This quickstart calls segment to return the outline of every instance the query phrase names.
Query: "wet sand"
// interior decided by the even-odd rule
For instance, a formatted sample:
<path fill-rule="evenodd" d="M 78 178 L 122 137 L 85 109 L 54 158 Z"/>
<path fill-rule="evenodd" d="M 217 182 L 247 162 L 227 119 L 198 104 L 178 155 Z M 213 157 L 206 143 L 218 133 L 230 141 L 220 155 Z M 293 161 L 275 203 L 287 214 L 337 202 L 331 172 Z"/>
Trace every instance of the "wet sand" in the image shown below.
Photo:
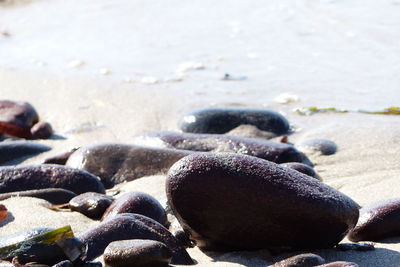
<path fill-rule="evenodd" d="M 247 3 L 208 2 L 184 4 L 173 1 L 168 3 L 129 1 L 87 1 L 84 5 L 78 1 L 15 1 L 10 5 L 0 5 L 0 64 L 0 91 L 2 99 L 29 101 L 37 110 L 42 119 L 51 123 L 56 134 L 51 140 L 36 141 L 51 146 L 52 150 L 24 161 L 23 165 L 40 163 L 47 157 L 80 146 L 102 142 L 118 142 L 131 143 L 133 135 L 149 131 L 178 130 L 177 121 L 182 114 L 195 108 L 215 106 L 233 106 L 259 108 L 270 108 L 283 113 L 298 130 L 288 139 L 295 144 L 309 138 L 326 138 L 336 142 L 339 148 L 337 153 L 331 156 L 309 155 L 323 181 L 351 197 L 362 206 L 375 201 L 399 196 L 398 190 L 400 130 L 397 116 L 371 115 L 354 113 L 301 116 L 291 111 L 296 107 L 313 106 L 377 110 L 398 104 L 400 79 L 398 73 L 400 64 L 398 40 L 400 20 L 397 15 L 400 7 L 396 1 L 375 2 L 349 1 L 320 1 L 313 3 L 306 1 L 276 1 L 261 6 L 255 2 Z M 26 198 L 2 201 L 13 215 L 14 220 L 0 227 L 0 236 L 36 226 L 64 226 L 60 213 L 44 210 L 42 202 Z M 340 252 L 332 249 L 315 251 L 329 261 L 346 260 L 355 262 L 362 266 L 398 266 L 400 261 L 399 237 L 376 243 L 376 250 L 368 252 Z M 204 253 L 195 248 L 188 251 L 201 266 L 264 266 L 288 255 L 273 256 L 267 251 L 219 253 Z M 124 185 L 125 190 L 139 189 L 165 201 L 163 175 L 142 178 Z M 61 214 L 70 219 L 73 230 L 77 233 L 95 223 L 74 213 Z M 275 102 L 274 98 L 284 92 L 292 92 L 300 98 L 299 102 L 283 105 Z M 220 80 L 227 73 L 240 80 Z M 167 8 L 176 7 L 174 11 L 163 12 Z M 40 220 L 35 214 L 42 214 Z"/>

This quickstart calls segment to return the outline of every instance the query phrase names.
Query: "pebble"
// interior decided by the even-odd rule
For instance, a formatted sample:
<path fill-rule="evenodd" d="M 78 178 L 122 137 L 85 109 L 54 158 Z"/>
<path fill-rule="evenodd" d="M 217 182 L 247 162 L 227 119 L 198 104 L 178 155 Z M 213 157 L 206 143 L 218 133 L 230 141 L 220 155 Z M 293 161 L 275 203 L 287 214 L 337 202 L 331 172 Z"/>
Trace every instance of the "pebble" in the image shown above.
<path fill-rule="evenodd" d="M 52 164 L 65 165 L 70 156 L 79 148 L 74 148 L 69 151 L 59 154 L 46 158 L 43 162 L 43 164 Z"/>
<path fill-rule="evenodd" d="M 64 204 L 69 202 L 72 198 L 76 197 L 76 194 L 69 190 L 64 189 L 60 188 L 44 188 L 46 189 L 29 190 L 23 191 L 19 191 L 7 193 L 1 193 L 0 196 L 0 200 L 4 200 L 13 197 L 33 197 L 43 199 L 55 205 Z"/>
<path fill-rule="evenodd" d="M 22 166 L 12 167 L 0 167 L 0 193 L 5 193 L 37 189 L 54 188 L 61 188 L 69 190 L 76 194 L 80 194 L 86 192 L 92 192 L 105 193 L 104 187 L 100 181 L 99 178 L 85 171 L 59 165 L 43 165 Z"/>
<path fill-rule="evenodd" d="M 152 132 L 134 137 L 134 143 L 140 145 L 188 150 L 204 152 L 226 152 L 243 154 L 257 157 L 278 163 L 289 162 L 302 162 L 312 166 L 311 162 L 306 156 L 291 145 L 287 144 L 252 138 L 215 134 L 197 134 L 189 133 L 167 132 Z"/>
<path fill-rule="evenodd" d="M 103 255 L 106 266 L 115 267 L 129 267 L 133 266 L 138 267 L 159 267 L 168 266 L 169 262 L 171 261 L 172 253 L 168 247 L 164 244 L 160 242 L 152 240 L 134 239 L 136 240 L 129 240 L 115 241 L 110 243 L 105 250 Z"/>
<path fill-rule="evenodd" d="M 68 204 L 69 208 L 73 211 L 79 212 L 90 218 L 95 219 L 100 219 L 109 206 L 113 203 L 114 199 L 113 197 L 93 192 L 86 192 L 75 197 L 70 200 Z"/>
<path fill-rule="evenodd" d="M 369 205 L 360 209 L 360 216 L 356 226 L 349 234 L 348 239 L 354 242 L 363 241 L 379 241 L 383 239 L 398 236 L 400 235 L 400 198 L 396 198 L 377 202 Z"/>
<path fill-rule="evenodd" d="M 184 248 L 180 246 L 178 242 L 172 234 L 163 226 L 157 222 L 145 216 L 131 213 L 127 214 L 117 214 L 116 216 L 104 221 L 90 229 L 80 234 L 78 237 L 87 247 L 87 259 L 91 260 L 101 255 L 109 244 L 114 241 L 133 239 L 146 239 L 158 241 L 163 243 L 171 250 L 172 254 L 171 264 L 183 264 L 188 265 L 194 263 Z"/>
<path fill-rule="evenodd" d="M 264 109 L 231 108 L 230 108 L 205 108 L 203 109 L 195 110 L 183 116 L 179 123 L 179 128 L 185 132 L 223 134 L 241 125 L 246 124 L 254 125 L 261 130 L 272 132 L 278 135 L 286 134 L 290 131 L 290 127 L 289 123 L 285 117 L 275 111 Z"/>
<path fill-rule="evenodd" d="M 0 164 L 4 166 L 5 165 L 14 165 L 19 163 L 30 157 L 34 156 L 52 149 L 49 146 L 28 141 L 9 141 L 5 142 L 0 142 Z"/>
<path fill-rule="evenodd" d="M 272 267 L 313 267 L 317 265 L 320 265 L 325 263 L 324 259 L 318 255 L 310 253 L 307 253 L 303 254 L 299 254 L 283 260 L 272 265 Z"/>
<path fill-rule="evenodd" d="M 106 188 L 110 188 L 119 183 L 136 179 L 145 176 L 166 173 L 170 167 L 179 159 L 194 152 L 171 149 L 166 149 L 143 147 L 133 145 L 112 143 L 106 144 L 98 144 L 80 148 L 71 155 L 66 164 L 71 167 L 85 170 L 99 177 Z"/>
<path fill-rule="evenodd" d="M 0 222 L 6 220 L 8 216 L 8 211 L 6 207 L 4 205 L 0 204 Z"/>
<path fill-rule="evenodd" d="M 355 263 L 351 262 L 340 261 L 337 261 L 333 262 L 321 265 L 315 266 L 318 267 L 359 267 L 359 265 Z"/>
<path fill-rule="evenodd" d="M 165 226 L 168 226 L 168 222 L 166 213 L 164 209 L 160 203 L 155 198 L 148 194 L 141 192 L 130 192 L 124 194 L 115 200 L 107 209 L 102 216 L 102 220 L 106 219 L 121 213 L 134 213 L 143 215 L 148 217 L 156 221 Z"/>
<path fill-rule="evenodd" d="M 39 117 L 36 111 L 32 105 L 26 102 L 21 102 L 6 100 L 0 100 L 0 133 L 6 134 L 12 136 L 23 138 L 30 138 L 31 134 L 30 130 L 33 125 L 39 121 Z"/>
<path fill-rule="evenodd" d="M 308 165 L 297 162 L 286 162 L 288 163 L 284 163 L 280 164 L 281 166 L 295 170 L 300 172 L 309 176 L 317 179 L 321 181 L 322 180 L 318 174 L 316 173 L 314 169 L 309 166 Z"/>
<path fill-rule="evenodd" d="M 337 150 L 337 146 L 333 141 L 325 139 L 311 139 L 301 142 L 298 146 L 297 144 L 297 148 L 301 151 L 305 153 L 319 153 L 322 155 L 330 155 L 335 154 Z"/>
<path fill-rule="evenodd" d="M 30 129 L 31 133 L 31 138 L 34 139 L 47 139 L 51 137 L 53 133 L 53 130 L 51 126 L 48 122 L 41 121 L 37 123 Z"/>
<path fill-rule="evenodd" d="M 190 234 L 190 238 L 196 241 L 198 247 L 205 249 L 226 249 L 230 250 L 245 249 L 272 248 L 308 249 L 317 248 L 331 248 L 339 242 L 357 222 L 359 206 L 347 196 L 311 177 L 262 159 L 238 154 L 209 154 L 192 154 L 180 160 L 172 166 L 167 176 L 166 189 L 168 200 L 174 213 L 184 230 Z"/>

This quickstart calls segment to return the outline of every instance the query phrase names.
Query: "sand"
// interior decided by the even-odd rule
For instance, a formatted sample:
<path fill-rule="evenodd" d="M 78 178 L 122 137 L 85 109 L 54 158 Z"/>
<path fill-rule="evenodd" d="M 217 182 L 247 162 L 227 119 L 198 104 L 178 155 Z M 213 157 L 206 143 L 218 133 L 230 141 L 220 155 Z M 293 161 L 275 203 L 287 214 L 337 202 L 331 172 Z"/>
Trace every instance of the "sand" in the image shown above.
<path fill-rule="evenodd" d="M 44 158 L 80 146 L 103 142 L 118 142 L 131 143 L 133 135 L 149 131 L 176 130 L 179 117 L 196 107 L 241 107 L 270 108 L 283 113 L 298 131 L 288 138 L 295 144 L 310 138 L 326 138 L 336 142 L 339 148 L 336 154 L 328 156 L 309 154 L 324 182 L 346 194 L 363 206 L 375 201 L 399 196 L 400 157 L 398 151 L 400 140 L 400 129 L 397 116 L 370 115 L 354 113 L 303 116 L 292 112 L 294 108 L 313 106 L 376 110 L 398 105 L 400 79 L 399 74 L 399 1 L 295 1 L 284 0 L 265 3 L 254 1 L 137 1 L 119 0 L 115 1 L 39 0 L 26 1 L 10 0 L 0 4 L 0 94 L 2 99 L 25 100 L 35 106 L 42 119 L 51 123 L 56 133 L 53 139 L 36 141 L 51 146 L 52 150 L 24 161 L 24 165 L 41 163 Z M 75 213 L 63 213 L 47 210 L 45 202 L 27 198 L 3 200 L 15 219 L 0 227 L 0 237 L 27 228 L 38 226 L 60 226 L 68 222 L 77 234 L 97 222 Z M 355 262 L 362 266 L 400 266 L 400 238 L 394 238 L 376 244 L 376 250 L 368 252 L 341 252 L 332 250 L 314 251 L 329 261 L 346 260 Z M 219 253 L 189 249 L 190 253 L 200 266 L 265 266 L 289 255 L 271 255 L 268 251 Z M 164 175 L 140 178 L 121 186 L 121 190 L 138 190 L 146 192 L 165 202 Z M 294 103 L 280 104 L 274 101 L 275 97 L 288 92 L 298 97 Z M 235 80 L 223 80 L 224 73 L 229 73 Z"/>

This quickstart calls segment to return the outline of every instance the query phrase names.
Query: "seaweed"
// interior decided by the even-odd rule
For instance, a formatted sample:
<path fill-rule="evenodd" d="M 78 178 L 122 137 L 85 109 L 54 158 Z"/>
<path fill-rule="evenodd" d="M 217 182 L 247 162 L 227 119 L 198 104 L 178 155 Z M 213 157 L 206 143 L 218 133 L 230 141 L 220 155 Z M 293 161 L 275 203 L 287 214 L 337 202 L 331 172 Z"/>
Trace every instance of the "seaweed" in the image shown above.
<path fill-rule="evenodd" d="M 383 115 L 400 115 L 400 107 L 394 106 L 380 110 L 376 111 L 362 110 L 353 110 L 339 109 L 334 107 L 320 108 L 319 108 L 315 106 L 310 106 L 312 107 L 308 107 L 296 108 L 292 111 L 301 115 L 308 115 L 306 116 L 312 115 L 316 113 L 360 113 L 364 114 Z"/>

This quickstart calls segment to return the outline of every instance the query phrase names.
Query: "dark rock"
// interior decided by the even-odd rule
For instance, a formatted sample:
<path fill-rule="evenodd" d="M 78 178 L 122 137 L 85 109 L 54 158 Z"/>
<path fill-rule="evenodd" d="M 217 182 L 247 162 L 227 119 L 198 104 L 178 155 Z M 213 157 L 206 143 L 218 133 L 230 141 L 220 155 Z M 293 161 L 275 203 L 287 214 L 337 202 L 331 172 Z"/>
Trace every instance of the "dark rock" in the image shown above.
<path fill-rule="evenodd" d="M 341 243 L 337 245 L 334 247 L 342 251 L 347 251 L 351 250 L 356 251 L 370 251 L 375 250 L 375 248 L 374 244 L 368 243 Z"/>
<path fill-rule="evenodd" d="M 289 162 L 303 162 L 312 165 L 312 164 L 306 156 L 290 145 L 281 143 L 258 139 L 216 134 L 197 134 L 170 132 L 153 132 L 136 137 L 133 141 L 140 145 L 141 145 L 190 150 L 204 152 L 227 152 L 243 154 L 261 158 L 278 163 Z"/>
<path fill-rule="evenodd" d="M 351 262 L 339 261 L 335 261 L 337 262 L 333 262 L 321 265 L 315 266 L 318 267 L 359 267 L 359 265 L 355 263 Z"/>
<path fill-rule="evenodd" d="M 172 234 L 163 226 L 154 220 L 142 215 L 129 213 L 119 214 L 111 218 L 80 234 L 78 238 L 88 247 L 87 252 L 87 259 L 91 260 L 101 255 L 109 244 L 114 241 L 132 239 L 148 239 L 163 242 L 172 252 L 172 258 L 171 263 L 176 264 L 182 264 L 186 265 L 193 264 L 193 261 L 183 247 L 179 246 L 178 242 Z"/>
<path fill-rule="evenodd" d="M 161 204 L 155 198 L 150 195 L 146 193 L 140 192 L 130 192 L 124 194 L 115 200 L 107 209 L 103 215 L 102 220 L 106 219 L 121 213 L 134 213 L 143 215 L 152 219 L 156 221 L 165 226 L 168 226 L 167 216 L 165 211 Z"/>
<path fill-rule="evenodd" d="M 323 155 L 331 155 L 336 153 L 337 149 L 337 145 L 332 141 L 325 139 L 310 139 L 302 142 L 297 146 L 300 151 L 307 153 L 312 153 L 316 152 L 319 153 Z"/>
<path fill-rule="evenodd" d="M 106 266 L 115 267 L 129 267 L 133 266 L 138 267 L 160 267 L 167 266 L 171 260 L 172 254 L 169 248 L 164 244 L 160 242 L 152 240 L 134 239 L 136 240 L 131 240 L 115 241 L 109 244 L 105 250 L 104 255 L 104 261 Z"/>
<path fill-rule="evenodd" d="M 200 248 L 225 250 L 271 248 L 309 249 L 316 248 L 330 248 L 337 244 L 357 222 L 359 206 L 347 196 L 311 177 L 268 161 L 253 157 L 236 154 L 193 154 L 182 159 L 172 166 L 168 174 L 166 185 L 167 197 L 173 211 L 183 228 L 197 244 Z"/>
<path fill-rule="evenodd" d="M 9 193 L 4 193 L 0 194 L 0 200 L 4 200 L 13 197 L 33 197 L 43 199 L 55 205 L 64 204 L 69 202 L 72 198 L 76 197 L 76 194 L 69 190 L 64 189 L 60 188 L 44 188 L 46 189 L 31 190 L 11 192 Z"/>
<path fill-rule="evenodd" d="M 47 139 L 51 137 L 53 133 L 53 130 L 50 124 L 46 122 L 42 121 L 41 121 L 32 126 L 34 127 L 30 129 L 32 137 L 30 138 L 37 139 Z"/>
<path fill-rule="evenodd" d="M 356 226 L 349 234 L 348 239 L 355 242 L 362 241 L 378 241 L 383 239 L 400 235 L 400 198 L 396 198 L 377 202 L 365 207 L 360 210 L 360 216 Z"/>
<path fill-rule="evenodd" d="M 280 164 L 281 166 L 295 170 L 300 172 L 309 176 L 317 179 L 321 181 L 322 180 L 318 174 L 314 171 L 314 169 L 307 165 L 302 163 L 296 162 L 286 162 L 288 163 L 284 163 Z"/>
<path fill-rule="evenodd" d="M 53 267 L 73 267 L 73 263 L 71 261 L 67 260 L 63 261 L 62 261 L 52 266 Z"/>
<path fill-rule="evenodd" d="M 290 131 L 290 125 L 286 118 L 274 111 L 263 109 L 231 108 L 206 108 L 204 109 L 195 110 L 183 116 L 179 123 L 180 129 L 185 132 L 200 133 L 208 133 L 223 134 L 241 125 L 246 124 L 253 125 L 260 129 L 260 130 L 272 132 L 278 135 L 285 134 Z"/>
<path fill-rule="evenodd" d="M 26 159 L 33 156 L 50 150 L 51 147 L 33 142 L 23 141 L 11 141 L 7 142 L 0 142 L 0 165 L 14 165 L 21 162 Z"/>
<path fill-rule="evenodd" d="M 179 241 L 179 243 L 182 247 L 189 248 L 189 247 L 191 248 L 195 246 L 195 244 L 189 239 L 189 235 L 182 229 L 175 229 L 171 231 L 171 232 L 175 238 Z"/>
<path fill-rule="evenodd" d="M 101 180 L 107 188 L 112 188 L 114 184 L 133 180 L 145 176 L 166 173 L 171 165 L 181 158 L 194 152 L 188 151 L 181 151 L 173 149 L 165 149 L 142 147 L 124 144 L 108 143 L 110 144 L 99 144 L 81 148 L 72 154 L 66 165 L 76 168 L 85 170 L 101 178 Z"/>
<path fill-rule="evenodd" d="M 324 264 L 325 260 L 321 257 L 315 254 L 309 253 L 305 253 L 307 254 L 300 254 L 283 260 L 274 264 L 273 267 L 313 267 L 317 265 Z"/>
<path fill-rule="evenodd" d="M 33 106 L 28 103 L 24 102 L 20 102 L 5 100 L 0 100 L 0 133 L 6 134 L 12 136 L 23 138 L 30 138 L 31 136 L 30 128 L 39 120 L 39 116 Z"/>
<path fill-rule="evenodd" d="M 4 193 L 37 189 L 54 188 L 61 188 L 69 190 L 76 194 L 80 194 L 86 192 L 92 192 L 105 193 L 104 187 L 97 177 L 85 171 L 58 165 L 35 165 L 31 166 L 11 167 L 0 167 L 0 193 Z"/>
<path fill-rule="evenodd" d="M 101 218 L 104 213 L 114 200 L 114 198 L 106 195 L 93 192 L 89 192 L 78 195 L 69 201 L 69 207 L 71 210 L 79 212 L 92 219 L 97 219 Z"/>
<path fill-rule="evenodd" d="M 67 152 L 62 153 L 45 159 L 43 163 L 44 164 L 52 164 L 65 165 L 70 156 L 79 148 L 73 148 L 73 149 Z"/>

